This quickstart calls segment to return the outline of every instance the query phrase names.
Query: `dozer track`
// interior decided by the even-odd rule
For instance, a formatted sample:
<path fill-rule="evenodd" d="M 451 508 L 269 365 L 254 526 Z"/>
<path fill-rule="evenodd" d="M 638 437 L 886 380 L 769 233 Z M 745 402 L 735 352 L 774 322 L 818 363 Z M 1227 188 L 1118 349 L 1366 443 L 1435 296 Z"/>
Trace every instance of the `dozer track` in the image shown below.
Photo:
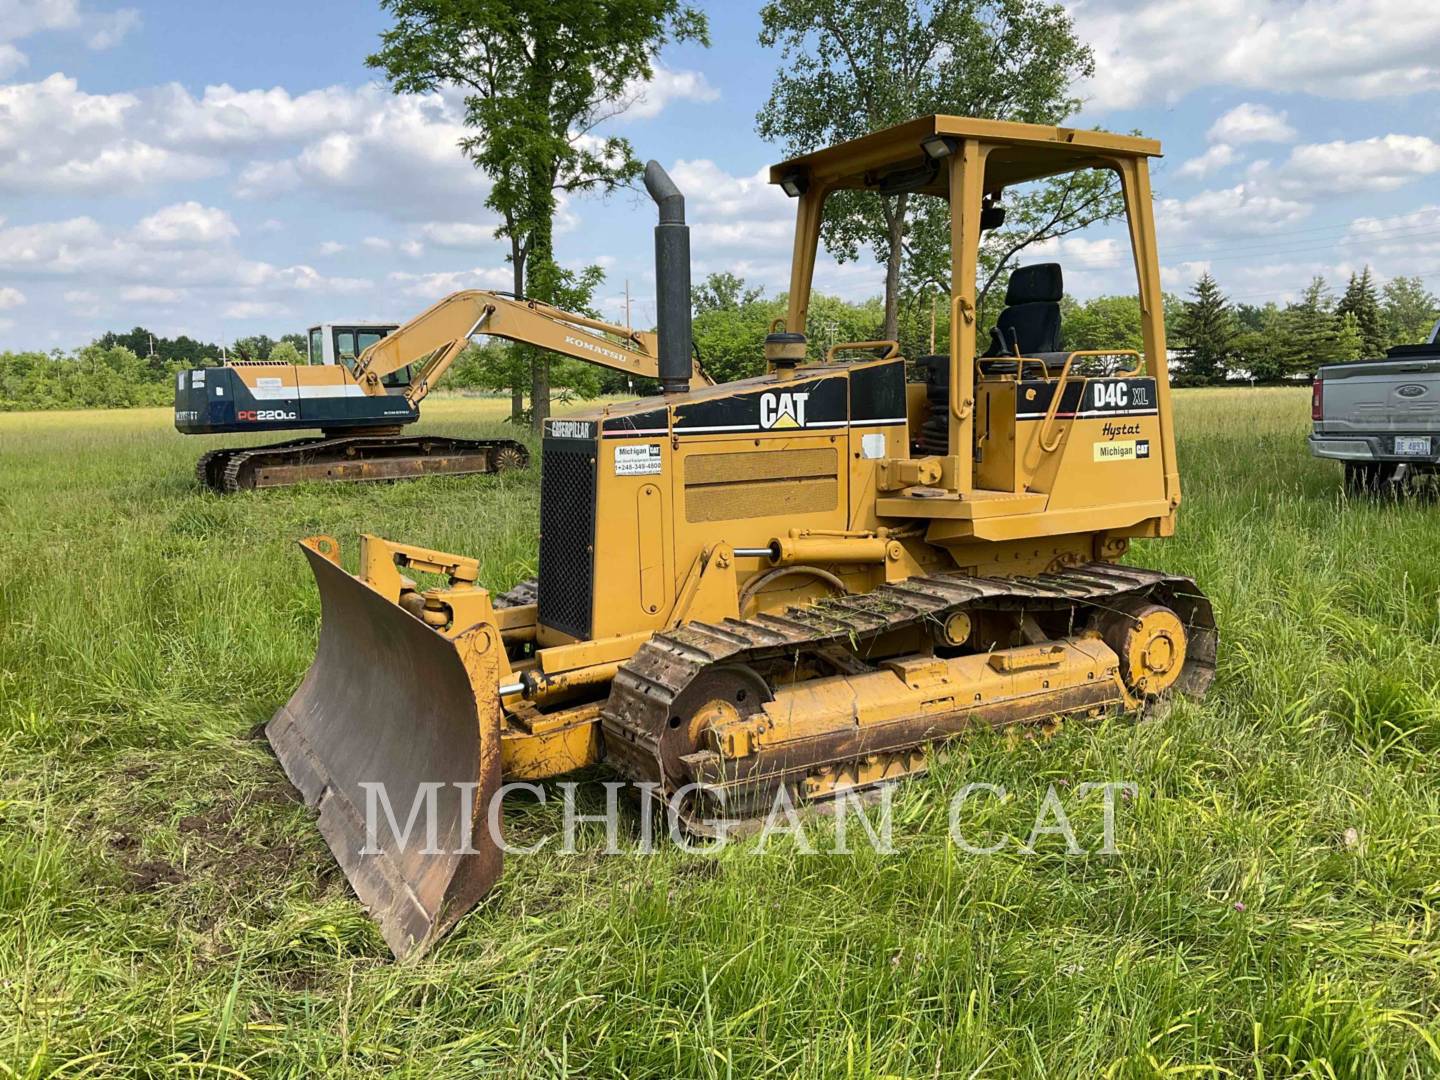
<path fill-rule="evenodd" d="M 1078 629 L 1102 615 L 1148 601 L 1173 609 L 1187 630 L 1186 659 L 1173 688 L 1198 698 L 1215 676 L 1216 632 L 1212 606 L 1191 579 L 1127 566 L 1093 563 L 1039 576 L 1002 579 L 943 574 L 883 585 L 866 594 L 831 598 L 771 615 L 713 623 L 695 622 L 653 636 L 617 673 L 601 717 L 608 761 L 631 780 L 655 784 L 664 798 L 722 765 L 727 801 L 721 815 L 763 813 L 780 784 L 790 785 L 797 803 L 806 797 L 804 780 L 818 770 L 842 771 L 865 760 L 917 754 L 924 745 L 949 739 L 977 723 L 997 722 L 979 706 L 868 730 L 848 725 L 804 748 L 784 747 L 727 762 L 690 743 L 690 714 L 719 688 L 743 699 L 748 688 L 753 705 L 766 690 L 753 668 L 829 650 L 831 666 L 848 675 L 873 669 L 864 660 L 867 645 L 886 635 L 922 624 L 940 625 L 958 613 L 1002 612 L 1041 615 L 1054 622 L 1056 612 L 1069 612 L 1068 622 Z M 1003 722 L 1046 719 L 1070 711 L 1085 713 L 1094 697 L 1061 695 L 1050 699 L 1039 717 L 1010 712 Z M 690 801 L 681 819 L 701 833 L 707 809 L 704 798 Z"/>
<path fill-rule="evenodd" d="M 336 437 L 312 437 L 252 448 L 224 448 L 203 454 L 196 467 L 197 480 L 219 493 L 230 493 L 257 488 L 280 487 L 311 481 L 350 481 L 393 480 L 432 475 L 465 475 L 497 472 L 526 466 L 530 456 L 523 444 L 510 440 L 471 440 L 440 436 L 393 436 L 355 435 Z"/>

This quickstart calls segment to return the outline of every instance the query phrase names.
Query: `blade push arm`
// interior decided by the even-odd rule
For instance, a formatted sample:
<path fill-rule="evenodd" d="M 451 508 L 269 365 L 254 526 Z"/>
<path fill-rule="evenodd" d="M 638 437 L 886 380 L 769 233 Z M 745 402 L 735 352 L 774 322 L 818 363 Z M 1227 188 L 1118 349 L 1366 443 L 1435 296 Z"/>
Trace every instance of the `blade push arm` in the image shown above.
<path fill-rule="evenodd" d="M 658 377 L 657 341 L 654 333 L 634 330 L 565 311 L 539 301 L 516 299 L 488 291 L 472 290 L 453 293 L 364 351 L 356 363 L 355 377 L 367 394 L 384 394 L 381 378 L 410 364 L 418 365 L 405 397 L 415 405 L 432 390 L 474 335 L 483 334 L 525 344 L 641 377 Z M 696 385 L 711 385 L 696 363 L 693 375 Z"/>

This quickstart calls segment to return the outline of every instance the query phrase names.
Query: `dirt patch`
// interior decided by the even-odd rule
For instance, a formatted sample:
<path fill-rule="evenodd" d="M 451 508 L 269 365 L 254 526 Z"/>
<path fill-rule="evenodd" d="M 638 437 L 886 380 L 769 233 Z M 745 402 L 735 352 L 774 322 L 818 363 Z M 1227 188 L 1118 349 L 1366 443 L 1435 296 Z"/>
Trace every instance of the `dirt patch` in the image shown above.
<path fill-rule="evenodd" d="M 137 862 L 127 867 L 129 891 L 138 892 L 154 891 L 162 886 L 180 884 L 184 879 L 182 873 L 169 863 L 159 859 L 153 859 Z"/>
<path fill-rule="evenodd" d="M 254 796 L 256 802 L 287 806 L 302 805 L 303 801 L 298 791 L 287 782 L 276 782 L 258 790 Z"/>
<path fill-rule="evenodd" d="M 194 835 L 207 839 L 230 836 L 228 827 L 235 817 L 236 805 L 228 802 L 219 805 L 209 812 L 188 815 L 177 822 L 177 828 L 180 833 Z"/>

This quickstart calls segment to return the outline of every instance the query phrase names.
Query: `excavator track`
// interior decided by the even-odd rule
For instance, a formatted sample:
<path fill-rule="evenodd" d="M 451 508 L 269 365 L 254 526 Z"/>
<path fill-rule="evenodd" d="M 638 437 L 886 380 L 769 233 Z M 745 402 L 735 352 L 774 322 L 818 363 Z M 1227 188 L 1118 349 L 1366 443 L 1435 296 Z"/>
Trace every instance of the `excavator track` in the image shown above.
<path fill-rule="evenodd" d="M 788 658 L 795 665 L 802 654 L 830 654 L 830 664 L 849 665 L 853 673 L 870 669 L 863 659 L 868 645 L 882 636 L 914 627 L 940 625 L 958 613 L 1004 612 L 1042 616 L 1053 622 L 1057 612 L 1068 611 L 1071 625 L 1084 626 L 1100 615 L 1146 601 L 1174 610 L 1187 632 L 1186 660 L 1173 688 L 1199 698 L 1214 677 L 1217 638 L 1212 606 L 1191 579 L 1127 566 L 1093 563 L 1037 576 L 1002 579 L 943 574 L 883 585 L 865 594 L 826 599 L 771 615 L 713 623 L 695 622 L 653 636 L 617 673 L 601 716 L 608 760 L 631 780 L 658 785 L 654 790 L 667 799 L 686 783 L 695 748 L 683 743 L 690 713 L 709 697 L 706 682 L 763 693 L 754 668 Z M 762 805 L 781 783 L 799 790 L 806 775 L 820 768 L 837 769 L 881 755 L 907 754 L 962 733 L 968 710 L 962 708 L 947 718 L 928 717 L 925 724 L 881 745 L 850 735 L 789 762 L 771 762 L 755 770 L 749 804 Z M 685 814 L 692 826 L 704 815 Z"/>
<path fill-rule="evenodd" d="M 471 440 L 440 436 L 355 436 L 300 439 L 268 446 L 210 451 L 197 465 L 197 477 L 214 490 L 227 494 L 257 488 L 281 487 L 311 481 L 363 481 L 404 479 L 432 475 L 466 475 L 498 472 L 526 466 L 529 460 L 528 449 L 513 440 Z"/>
<path fill-rule="evenodd" d="M 290 451 L 322 441 L 324 437 L 312 436 L 254 448 L 242 447 L 222 447 L 207 452 L 200 457 L 196 463 L 195 474 L 198 483 L 218 493 L 224 493 L 223 485 L 226 469 L 230 461 L 237 455 L 255 450 L 276 451 Z"/>

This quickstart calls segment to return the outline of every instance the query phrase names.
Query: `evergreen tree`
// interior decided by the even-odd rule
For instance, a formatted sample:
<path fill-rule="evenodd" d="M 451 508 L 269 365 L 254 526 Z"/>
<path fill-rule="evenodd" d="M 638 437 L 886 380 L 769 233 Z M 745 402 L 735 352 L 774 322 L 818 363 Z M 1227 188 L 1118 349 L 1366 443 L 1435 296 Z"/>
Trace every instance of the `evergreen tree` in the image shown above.
<path fill-rule="evenodd" d="M 1176 328 L 1186 381 L 1194 384 L 1203 385 L 1223 380 L 1232 357 L 1236 334 L 1234 313 L 1213 277 L 1207 271 L 1194 286 L 1191 300 L 1186 302 Z"/>
<path fill-rule="evenodd" d="M 1359 275 L 1352 274 L 1345 292 L 1336 309 L 1336 315 L 1342 319 L 1347 316 L 1353 317 L 1361 340 L 1360 355 L 1366 358 L 1379 358 L 1385 354 L 1385 334 L 1380 303 L 1368 264 Z"/>
<path fill-rule="evenodd" d="M 1313 372 L 1317 367 L 1351 358 L 1344 355 L 1340 321 L 1337 317 L 1333 298 L 1324 279 L 1317 275 L 1306 289 L 1300 302 L 1287 308 L 1287 322 L 1290 328 L 1289 340 L 1293 345 L 1286 365 L 1290 373 Z"/>

